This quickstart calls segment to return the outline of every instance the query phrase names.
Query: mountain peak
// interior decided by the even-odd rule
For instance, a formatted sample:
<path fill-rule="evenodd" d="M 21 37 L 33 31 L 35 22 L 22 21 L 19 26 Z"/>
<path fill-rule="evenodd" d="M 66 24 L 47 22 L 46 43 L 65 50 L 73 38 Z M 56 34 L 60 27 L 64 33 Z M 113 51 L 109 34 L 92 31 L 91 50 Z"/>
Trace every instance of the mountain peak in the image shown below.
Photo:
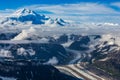
<path fill-rule="evenodd" d="M 66 22 L 63 20 L 59 18 L 55 19 L 56 20 L 49 18 L 51 17 L 44 16 L 46 15 L 41 15 L 29 9 L 23 8 L 21 9 L 20 9 L 13 13 L 13 14 L 2 20 L 1 21 L 0 23 L 2 24 L 9 25 L 13 25 L 11 26 L 15 25 L 14 26 L 18 24 L 24 24 L 22 23 L 26 24 L 30 22 L 30 23 L 35 24 L 43 25 L 47 25 L 51 26 L 49 25 L 56 26 L 62 26 L 66 25 Z"/>
<path fill-rule="evenodd" d="M 59 22 L 65 23 L 65 21 L 64 20 L 60 18 L 56 18 L 55 20 Z"/>
<path fill-rule="evenodd" d="M 35 12 L 31 10 L 26 8 L 23 8 L 18 10 L 14 13 L 12 14 L 15 15 L 20 16 L 23 15 L 21 16 L 30 15 L 36 15 L 38 13 L 35 13 Z"/>

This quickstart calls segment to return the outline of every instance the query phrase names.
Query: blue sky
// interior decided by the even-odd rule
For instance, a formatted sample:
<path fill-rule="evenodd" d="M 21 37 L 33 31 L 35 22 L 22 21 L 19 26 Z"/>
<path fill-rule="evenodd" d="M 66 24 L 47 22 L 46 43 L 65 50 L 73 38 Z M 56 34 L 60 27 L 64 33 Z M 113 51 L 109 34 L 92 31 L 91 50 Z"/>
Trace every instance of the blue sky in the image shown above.
<path fill-rule="evenodd" d="M 119 2 L 119 0 L 1 0 L 0 3 L 0 11 L 2 9 L 6 9 L 10 8 L 14 9 L 19 7 L 28 5 L 41 4 L 47 4 L 51 5 L 56 4 L 67 4 L 65 3 L 69 4 L 74 3 L 87 2 L 93 2 L 97 3 L 95 2 L 100 3 L 109 4 L 115 2 Z"/>
<path fill-rule="evenodd" d="M 118 0 L 1 0 L 0 5 L 0 16 L 7 15 L 9 15 L 16 11 L 17 9 L 22 8 L 27 8 L 35 11 L 39 13 L 40 14 L 44 14 L 51 17 L 55 18 L 57 17 L 76 22 L 105 22 L 120 23 L 120 1 Z"/>

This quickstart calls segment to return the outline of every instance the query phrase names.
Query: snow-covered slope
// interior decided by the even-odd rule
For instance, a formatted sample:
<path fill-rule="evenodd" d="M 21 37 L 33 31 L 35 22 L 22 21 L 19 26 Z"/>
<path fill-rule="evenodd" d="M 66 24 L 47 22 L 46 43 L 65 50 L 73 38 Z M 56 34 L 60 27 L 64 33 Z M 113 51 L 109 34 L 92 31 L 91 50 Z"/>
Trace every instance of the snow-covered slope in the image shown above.
<path fill-rule="evenodd" d="M 64 25 L 69 24 L 63 20 L 58 18 L 54 20 L 54 19 L 51 18 L 44 15 L 41 15 L 31 10 L 23 8 L 24 9 L 20 9 L 15 12 L 6 18 L 2 19 L 0 22 L 2 24 L 5 26 L 11 26 L 9 25 L 14 26 L 20 24 L 24 24 L 24 25 L 28 23 L 40 25 L 45 25 L 49 26 L 47 25 L 52 26 L 66 26 Z"/>

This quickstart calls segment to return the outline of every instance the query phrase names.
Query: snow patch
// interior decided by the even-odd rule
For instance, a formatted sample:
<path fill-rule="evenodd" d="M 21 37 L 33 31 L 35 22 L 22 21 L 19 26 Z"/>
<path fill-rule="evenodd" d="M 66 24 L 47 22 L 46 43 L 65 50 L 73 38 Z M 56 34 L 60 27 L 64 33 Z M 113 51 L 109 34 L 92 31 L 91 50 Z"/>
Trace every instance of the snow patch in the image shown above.
<path fill-rule="evenodd" d="M 98 60 L 101 61 L 106 61 L 111 58 L 107 57 L 103 59 Z"/>
<path fill-rule="evenodd" d="M 30 37 L 34 37 L 36 35 L 36 31 L 32 26 L 30 29 L 26 30 L 22 30 L 22 32 L 14 38 L 11 40 L 23 40 Z"/>
<path fill-rule="evenodd" d="M 12 57 L 11 51 L 2 49 L 0 51 L 0 57 Z"/>
<path fill-rule="evenodd" d="M 30 55 L 32 56 L 35 55 L 35 51 L 32 49 L 25 49 L 22 47 L 17 49 L 17 54 L 20 55 L 24 55 L 24 56 L 29 54 Z"/>
<path fill-rule="evenodd" d="M 17 54 L 20 55 L 27 55 L 26 50 L 23 48 L 18 48 L 17 50 Z"/>
<path fill-rule="evenodd" d="M 60 45 L 63 45 L 65 47 L 69 47 L 73 42 L 74 41 L 69 41 Z"/>

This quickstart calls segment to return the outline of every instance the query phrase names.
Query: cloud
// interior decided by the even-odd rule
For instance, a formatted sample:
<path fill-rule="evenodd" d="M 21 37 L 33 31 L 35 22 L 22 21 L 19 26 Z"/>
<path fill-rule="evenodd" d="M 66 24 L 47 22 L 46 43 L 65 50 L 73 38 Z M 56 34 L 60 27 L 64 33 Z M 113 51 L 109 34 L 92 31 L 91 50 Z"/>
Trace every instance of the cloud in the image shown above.
<path fill-rule="evenodd" d="M 46 5 L 42 6 L 44 5 L 40 6 L 42 5 L 36 5 L 28 6 L 26 7 L 34 10 L 44 10 L 52 12 L 58 14 L 67 14 L 65 15 L 72 14 L 82 15 L 85 14 L 118 14 L 120 13 L 111 8 L 103 4 L 93 3 L 80 3 L 78 4 L 70 4 L 56 5 Z"/>
<path fill-rule="evenodd" d="M 120 8 L 120 2 L 116 2 L 111 4 L 111 5 L 115 6 L 119 8 Z"/>
<path fill-rule="evenodd" d="M 36 5 L 25 6 L 23 7 L 28 8 L 37 12 L 40 14 L 44 14 L 53 18 L 57 18 L 56 17 L 65 19 L 66 20 L 77 22 L 79 23 L 80 22 L 108 22 L 119 23 L 120 19 L 119 16 L 120 18 L 120 11 L 115 9 L 112 7 L 110 6 L 117 6 L 119 7 L 120 5 L 119 4 L 120 2 L 109 4 L 105 4 L 93 3 L 88 2 L 84 3 L 70 4 L 66 4 L 50 5 L 38 5 L 40 4 Z M 1 10 L 0 12 L 1 14 Z"/>
<path fill-rule="evenodd" d="M 29 8 L 36 11 L 40 11 L 44 10 L 50 12 L 51 14 L 44 13 L 47 15 L 56 18 L 54 17 L 59 17 L 67 20 L 71 20 L 77 22 L 111 22 L 118 23 L 120 19 L 120 18 L 117 17 L 120 15 L 120 12 L 111 7 L 110 8 L 111 4 L 107 4 L 91 3 L 78 3 L 76 4 L 69 4 L 53 5 L 36 5 L 26 6 L 24 7 Z"/>
<path fill-rule="evenodd" d="M 58 63 L 59 62 L 57 58 L 55 57 L 51 57 L 53 58 L 50 58 L 48 62 L 44 63 L 46 64 L 50 64 L 53 65 Z"/>
<path fill-rule="evenodd" d="M 10 9 L 6 9 L 4 10 L 0 10 L 0 17 L 6 16 L 4 17 L 8 16 L 16 10 Z"/>

